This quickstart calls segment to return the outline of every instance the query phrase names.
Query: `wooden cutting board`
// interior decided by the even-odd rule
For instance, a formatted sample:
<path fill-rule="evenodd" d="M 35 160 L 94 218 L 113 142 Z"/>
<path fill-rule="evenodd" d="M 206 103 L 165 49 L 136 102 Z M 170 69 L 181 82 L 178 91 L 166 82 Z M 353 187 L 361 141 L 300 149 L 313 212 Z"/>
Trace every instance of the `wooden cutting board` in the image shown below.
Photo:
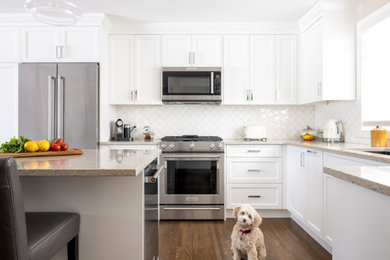
<path fill-rule="evenodd" d="M 53 151 L 39 152 L 41 151 L 35 152 L 15 153 L 0 153 L 0 157 L 12 157 L 17 158 L 34 157 L 53 156 L 60 156 L 75 155 L 79 155 L 83 154 L 83 151 L 80 149 L 74 148 L 70 148 L 66 151 Z"/>

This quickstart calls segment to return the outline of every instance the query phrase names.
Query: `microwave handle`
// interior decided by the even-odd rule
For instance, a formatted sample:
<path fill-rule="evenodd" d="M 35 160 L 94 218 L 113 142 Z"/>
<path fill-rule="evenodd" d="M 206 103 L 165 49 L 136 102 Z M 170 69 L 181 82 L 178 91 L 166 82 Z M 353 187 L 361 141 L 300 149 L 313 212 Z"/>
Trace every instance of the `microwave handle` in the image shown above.
<path fill-rule="evenodd" d="M 211 89 L 210 93 L 213 94 L 214 94 L 214 72 L 211 72 L 211 80 L 210 84 L 211 82 L 210 86 L 211 84 Z"/>

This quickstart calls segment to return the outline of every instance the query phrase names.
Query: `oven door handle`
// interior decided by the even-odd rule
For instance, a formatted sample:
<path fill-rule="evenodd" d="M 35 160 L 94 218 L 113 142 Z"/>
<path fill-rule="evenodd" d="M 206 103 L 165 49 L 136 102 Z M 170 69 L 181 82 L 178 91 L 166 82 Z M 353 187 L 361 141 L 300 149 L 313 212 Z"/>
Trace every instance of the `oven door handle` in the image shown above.
<path fill-rule="evenodd" d="M 164 165 L 161 165 L 153 176 L 149 176 L 145 177 L 145 183 L 156 183 L 158 177 L 159 177 L 161 173 L 164 169 L 165 168 Z"/>

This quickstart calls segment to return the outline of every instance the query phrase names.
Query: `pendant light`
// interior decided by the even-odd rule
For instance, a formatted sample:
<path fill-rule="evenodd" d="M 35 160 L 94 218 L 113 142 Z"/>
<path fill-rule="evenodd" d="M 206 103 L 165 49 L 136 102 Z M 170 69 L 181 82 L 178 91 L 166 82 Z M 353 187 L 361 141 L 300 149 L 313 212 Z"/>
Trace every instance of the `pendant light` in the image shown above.
<path fill-rule="evenodd" d="M 75 24 L 80 17 L 82 16 L 83 12 L 78 6 L 71 2 L 66 0 L 26 0 L 24 5 L 26 9 L 30 11 L 35 19 L 41 22 L 52 25 L 63 26 L 69 26 Z"/>

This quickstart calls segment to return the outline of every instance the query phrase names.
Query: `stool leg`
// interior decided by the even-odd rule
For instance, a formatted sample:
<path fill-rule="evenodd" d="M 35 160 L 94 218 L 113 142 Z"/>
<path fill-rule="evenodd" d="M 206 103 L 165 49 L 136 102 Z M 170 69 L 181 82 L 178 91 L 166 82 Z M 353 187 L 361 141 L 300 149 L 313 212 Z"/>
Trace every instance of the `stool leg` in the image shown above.
<path fill-rule="evenodd" d="M 72 240 L 68 242 L 67 247 L 68 260 L 78 260 L 79 258 L 79 254 L 78 243 L 79 243 L 78 239 L 78 235 L 72 239 Z"/>

